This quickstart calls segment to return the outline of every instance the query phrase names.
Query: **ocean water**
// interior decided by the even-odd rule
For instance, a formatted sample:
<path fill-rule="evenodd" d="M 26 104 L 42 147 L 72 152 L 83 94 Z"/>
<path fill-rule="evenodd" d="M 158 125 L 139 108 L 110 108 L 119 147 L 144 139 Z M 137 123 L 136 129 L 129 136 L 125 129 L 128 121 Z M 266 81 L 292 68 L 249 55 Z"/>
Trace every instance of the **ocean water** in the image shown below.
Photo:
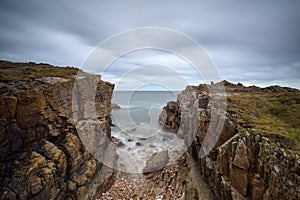
<path fill-rule="evenodd" d="M 150 123 L 158 125 L 158 117 L 163 107 L 170 101 L 176 101 L 176 96 L 178 92 L 158 91 L 138 91 L 132 92 L 118 91 L 113 93 L 113 102 L 118 104 L 123 109 L 113 109 L 113 118 L 116 122 L 123 123 L 123 122 L 127 124 L 131 122 L 137 125 L 141 125 L 143 123 Z"/>
<path fill-rule="evenodd" d="M 112 116 L 112 120 L 115 127 L 112 127 L 112 135 L 118 140 L 120 141 L 125 145 L 117 148 L 117 152 L 119 155 L 119 164 L 118 166 L 119 170 L 134 173 L 141 173 L 148 159 L 155 153 L 167 150 L 170 158 L 169 163 L 172 163 L 182 152 L 184 148 L 184 141 L 176 136 L 176 134 L 164 130 L 158 121 L 160 112 L 161 112 L 163 107 L 170 101 L 176 101 L 178 92 L 152 91 L 135 91 L 133 92 L 118 91 L 114 92 L 112 102 L 118 104 L 122 109 L 113 109 Z"/>

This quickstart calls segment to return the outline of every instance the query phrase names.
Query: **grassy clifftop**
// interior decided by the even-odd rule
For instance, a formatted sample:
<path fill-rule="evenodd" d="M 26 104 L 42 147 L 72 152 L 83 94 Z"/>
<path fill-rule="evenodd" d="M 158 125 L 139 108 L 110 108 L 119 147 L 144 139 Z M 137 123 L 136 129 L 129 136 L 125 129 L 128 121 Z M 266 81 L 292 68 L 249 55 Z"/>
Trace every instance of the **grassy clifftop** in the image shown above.
<path fill-rule="evenodd" d="M 279 143 L 284 147 L 285 147 L 300 151 L 300 91 L 289 92 L 232 92 L 227 99 L 227 111 L 237 118 L 237 123 L 246 128 L 252 133 L 265 135 Z"/>
<path fill-rule="evenodd" d="M 70 67 L 58 67 L 52 66 L 48 64 L 37 64 L 32 62 L 26 63 L 17 63 L 6 61 L 0 61 L 0 81 L 22 80 L 29 78 L 34 78 L 46 76 L 54 77 L 58 77 L 72 79 L 74 75 L 76 75 L 78 71 L 78 68 Z"/>

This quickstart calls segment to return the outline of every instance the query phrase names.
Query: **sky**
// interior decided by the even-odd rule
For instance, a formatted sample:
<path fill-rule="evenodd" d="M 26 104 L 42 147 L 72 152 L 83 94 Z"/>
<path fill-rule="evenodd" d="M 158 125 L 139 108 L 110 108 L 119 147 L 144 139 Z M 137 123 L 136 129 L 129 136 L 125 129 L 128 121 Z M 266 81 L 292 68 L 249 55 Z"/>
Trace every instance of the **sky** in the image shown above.
<path fill-rule="evenodd" d="M 254 0 L 214 0 L 210 1 L 192 0 L 181 1 L 171 0 L 108 0 L 87 1 L 71 0 L 54 0 L 50 1 L 30 0 L 19 1 L 15 0 L 0 0 L 0 59 L 21 62 L 28 62 L 47 63 L 60 66 L 76 66 L 93 73 L 102 73 L 102 79 L 115 83 L 117 90 L 125 90 L 129 88 L 143 88 L 147 90 L 155 90 L 163 88 L 171 88 L 176 85 L 175 89 L 182 89 L 187 84 L 196 85 L 207 80 L 193 68 L 190 63 L 178 56 L 171 53 L 155 49 L 143 49 L 131 52 L 115 59 L 105 72 L 96 67 L 85 66 L 86 61 L 95 49 L 106 40 L 120 33 L 143 27 L 156 27 L 170 29 L 186 35 L 200 44 L 215 65 L 221 79 L 233 82 L 241 82 L 247 85 L 255 84 L 260 86 L 279 85 L 300 88 L 300 0 L 274 0 L 270 1 Z M 182 78 L 182 84 L 175 84 Z M 177 41 L 172 41 L 175 45 Z"/>

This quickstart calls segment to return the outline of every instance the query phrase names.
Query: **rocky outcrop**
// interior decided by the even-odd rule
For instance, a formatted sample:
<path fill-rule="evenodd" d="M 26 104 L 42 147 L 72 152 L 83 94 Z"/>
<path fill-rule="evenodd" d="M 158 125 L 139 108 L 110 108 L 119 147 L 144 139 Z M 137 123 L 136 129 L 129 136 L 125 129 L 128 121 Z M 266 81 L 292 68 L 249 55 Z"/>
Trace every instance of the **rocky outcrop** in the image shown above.
<path fill-rule="evenodd" d="M 212 96 L 209 92 L 208 88 L 214 86 L 200 85 L 198 87 L 190 86 L 180 94 L 178 96 L 177 106 L 173 105 L 181 113 L 177 113 L 181 118 L 179 123 L 172 112 L 168 112 L 168 106 L 164 107 L 161 115 L 166 119 L 174 120 L 163 125 L 168 128 L 168 124 L 176 123 L 171 127 L 178 127 L 176 133 L 183 138 L 189 146 L 187 155 L 195 151 L 198 156 L 194 157 L 196 163 L 198 163 L 200 172 L 203 178 L 209 185 L 214 192 L 216 199 L 300 199 L 300 158 L 298 154 L 291 150 L 285 149 L 277 142 L 259 134 L 254 134 L 239 124 L 236 115 L 220 110 L 221 101 L 212 106 Z M 245 89 L 241 84 L 235 85 L 225 81 L 225 89 L 235 93 L 226 95 L 236 95 L 237 87 Z M 292 89 L 274 87 L 270 87 L 264 90 L 268 92 L 296 92 Z M 225 122 L 220 135 L 216 136 L 214 131 L 210 132 L 210 126 L 217 128 L 220 121 Z M 213 115 L 220 115 L 219 121 L 211 121 Z M 263 92 L 263 89 L 257 89 L 257 91 Z M 169 128 L 172 132 L 177 129 Z M 191 113 L 197 110 L 196 114 Z M 197 124 L 193 119 L 196 118 Z M 170 114 L 171 118 L 166 113 Z"/>
<path fill-rule="evenodd" d="M 177 103 L 178 102 L 168 102 L 166 106 L 163 109 L 159 117 L 159 121 L 164 127 L 165 128 L 173 132 L 177 132 L 180 124 L 180 114 L 179 107 Z"/>
<path fill-rule="evenodd" d="M 104 191 L 113 183 L 114 170 L 97 161 L 93 155 L 91 155 L 80 139 L 75 125 L 73 120 L 72 103 L 72 95 L 74 83 L 74 79 L 65 78 L 59 77 L 46 76 L 42 77 L 36 77 L 19 80 L 6 80 L 0 81 L 0 90 L 1 94 L 0 99 L 1 110 L 0 115 L 0 175 L 1 179 L 0 188 L 0 199 L 93 199 L 95 194 L 98 190 Z M 98 123 L 102 130 L 103 137 L 110 138 L 110 125 L 111 101 L 114 85 L 97 79 L 96 85 L 97 85 L 95 98 Z M 83 102 L 78 102 L 78 110 L 91 108 Z M 101 151 L 105 151 L 107 143 L 103 143 L 98 146 Z M 109 154 L 113 163 L 116 159 L 116 154 Z M 82 81 L 88 79 L 88 77 L 82 77 Z M 82 118 L 82 120 L 88 120 L 88 118 Z"/>
<path fill-rule="evenodd" d="M 255 199 L 300 199 L 299 186 L 299 175 L 300 164 L 298 155 L 280 148 L 266 138 L 258 135 L 254 136 L 246 132 L 246 136 L 241 136 L 237 134 L 212 152 L 204 158 L 200 159 L 201 173 L 206 181 L 208 182 L 213 189 L 218 199 L 236 199 L 234 195 L 238 194 L 242 200 L 248 198 Z"/>

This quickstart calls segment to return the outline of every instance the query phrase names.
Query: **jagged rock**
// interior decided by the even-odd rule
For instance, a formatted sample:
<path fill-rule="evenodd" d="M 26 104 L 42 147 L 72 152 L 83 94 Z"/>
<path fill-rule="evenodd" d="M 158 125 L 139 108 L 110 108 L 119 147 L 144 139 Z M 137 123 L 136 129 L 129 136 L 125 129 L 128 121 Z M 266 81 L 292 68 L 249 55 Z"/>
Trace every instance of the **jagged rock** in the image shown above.
<path fill-rule="evenodd" d="M 220 105 L 215 105 L 215 110 L 212 109 L 211 102 L 206 100 L 210 98 L 208 91 L 210 87 L 214 87 L 223 84 L 229 95 L 242 95 L 238 92 L 266 93 L 297 92 L 296 96 L 300 90 L 276 86 L 261 88 L 254 86 L 246 87 L 241 84 L 234 84 L 224 81 L 223 82 L 210 85 L 189 86 L 177 96 L 178 111 L 181 112 L 180 117 L 174 117 L 174 113 L 167 112 L 168 104 L 163 110 L 161 114 L 161 118 L 171 120 L 168 124 L 177 123 L 175 127 L 180 123 L 177 134 L 182 136 L 185 140 L 190 140 L 189 133 L 193 130 L 197 129 L 196 137 L 192 138 L 192 144 L 188 150 L 195 153 L 195 158 L 199 163 L 199 169 L 205 180 L 211 187 L 215 194 L 217 199 L 300 199 L 299 187 L 300 177 L 300 165 L 298 153 L 284 149 L 284 144 L 291 146 L 295 145 L 279 134 L 268 134 L 260 135 L 260 133 L 252 134 L 251 124 L 241 123 L 237 115 L 233 113 L 219 113 L 218 106 Z M 216 139 L 214 134 L 208 135 L 208 129 L 209 125 L 219 122 L 211 121 L 211 116 L 216 114 L 224 115 L 220 119 L 224 118 L 224 126 L 220 136 Z M 212 144 L 215 143 L 214 147 L 211 152 L 202 158 L 198 157 L 203 149 L 205 141 Z M 192 112 L 199 109 L 199 117 L 197 123 L 192 123 L 192 120 L 183 119 L 182 116 L 186 115 L 192 119 Z M 235 102 L 228 102 L 230 107 L 240 106 Z M 199 107 L 193 107 L 197 101 Z M 250 117 L 256 117 L 254 111 Z M 164 124 L 164 119 L 160 121 Z M 232 100 L 228 97 L 228 101 Z"/>
<path fill-rule="evenodd" d="M 112 109 L 121 109 L 121 108 L 118 104 L 114 103 L 111 104 Z"/>
<path fill-rule="evenodd" d="M 116 146 L 117 147 L 122 147 L 126 145 L 121 141 L 121 140 L 117 138 L 112 136 L 111 140 Z"/>
<path fill-rule="evenodd" d="M 42 76 L 18 80 L 0 81 L 0 104 L 1 108 L 0 117 L 0 152 L 0 176 L 2 181 L 0 185 L 0 199 L 93 199 L 98 189 L 105 190 L 113 183 L 114 170 L 108 168 L 101 163 L 97 162 L 84 146 L 79 137 L 72 116 L 78 118 L 90 117 L 82 114 L 82 108 L 91 112 L 90 102 L 84 103 L 82 99 L 72 102 L 72 96 L 74 81 L 73 75 L 78 71 L 74 69 L 74 74 L 63 77 L 56 77 Z M 95 122 L 108 141 L 110 137 L 111 111 L 111 99 L 114 85 L 94 78 L 95 89 L 95 103 L 96 111 Z M 49 64 L 40 69 L 38 64 L 16 63 L 5 62 L 13 68 L 18 65 L 18 70 L 28 67 L 33 67 L 37 69 L 64 70 L 64 68 L 53 68 Z M 112 166 L 116 159 L 115 151 L 111 147 L 110 161 Z M 82 83 L 92 81 L 88 76 L 81 76 Z M 103 142 L 98 144 L 97 148 L 102 150 L 107 145 Z M 74 107 L 78 106 L 76 110 L 72 108 L 72 103 Z M 88 121 L 81 124 L 90 124 Z"/>
<path fill-rule="evenodd" d="M 147 162 L 145 168 L 143 169 L 143 173 L 146 173 L 158 170 L 164 167 L 165 167 L 168 162 L 169 158 L 168 153 L 167 151 L 161 151 L 163 152 L 155 153 L 153 154 Z"/>
<path fill-rule="evenodd" d="M 137 146 L 141 146 L 144 145 L 140 142 L 136 142 L 135 145 Z"/>
<path fill-rule="evenodd" d="M 179 127 L 180 123 L 180 114 L 179 107 L 177 103 L 178 102 L 169 102 L 168 101 L 167 106 L 164 107 L 159 117 L 159 123 L 163 125 L 166 129 L 171 131 L 172 132 L 176 133 Z"/>
<path fill-rule="evenodd" d="M 247 148 L 243 141 L 241 140 L 239 140 L 237 146 L 233 162 L 234 165 L 239 168 L 244 170 L 248 170 L 249 166 L 249 162 L 247 152 Z"/>

